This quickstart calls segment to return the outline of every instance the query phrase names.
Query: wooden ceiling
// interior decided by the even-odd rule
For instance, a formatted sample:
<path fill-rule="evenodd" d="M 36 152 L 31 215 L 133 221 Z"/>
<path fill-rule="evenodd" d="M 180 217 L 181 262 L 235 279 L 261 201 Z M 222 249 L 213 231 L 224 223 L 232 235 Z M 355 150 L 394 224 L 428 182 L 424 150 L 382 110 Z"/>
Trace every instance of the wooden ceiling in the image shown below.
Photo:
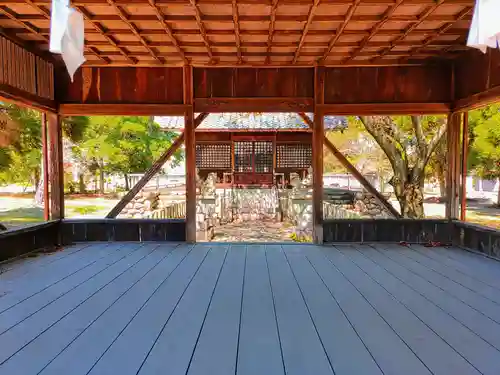
<path fill-rule="evenodd" d="M 195 66 L 310 66 L 317 65 L 336 66 L 423 64 L 432 58 L 449 59 L 464 51 L 475 0 L 227 0 L 73 0 L 72 5 L 84 14 L 87 64 L 105 66 L 151 66 L 191 64 Z M 3 33 L 31 45 L 40 50 L 48 50 L 51 0 L 0 0 L 0 25 Z"/>

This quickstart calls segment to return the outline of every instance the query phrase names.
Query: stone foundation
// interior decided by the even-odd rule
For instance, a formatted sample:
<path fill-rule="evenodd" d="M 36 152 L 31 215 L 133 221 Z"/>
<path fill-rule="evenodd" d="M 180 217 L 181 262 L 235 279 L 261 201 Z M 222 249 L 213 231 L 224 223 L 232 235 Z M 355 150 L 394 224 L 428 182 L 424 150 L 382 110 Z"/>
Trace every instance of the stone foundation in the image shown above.
<path fill-rule="evenodd" d="M 139 219 L 148 218 L 152 217 L 154 212 L 162 206 L 160 198 L 160 193 L 157 191 L 141 191 L 133 198 L 129 204 L 124 208 L 120 214 L 120 217 L 126 218 L 130 218 Z"/>

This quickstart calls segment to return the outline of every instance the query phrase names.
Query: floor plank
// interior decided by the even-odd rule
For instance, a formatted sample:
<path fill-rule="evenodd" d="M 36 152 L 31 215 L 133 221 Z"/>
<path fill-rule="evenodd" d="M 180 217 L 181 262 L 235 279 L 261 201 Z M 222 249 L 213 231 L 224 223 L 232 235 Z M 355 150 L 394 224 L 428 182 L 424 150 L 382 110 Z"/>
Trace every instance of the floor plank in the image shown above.
<path fill-rule="evenodd" d="M 351 323 L 385 375 L 421 375 L 425 374 L 430 375 L 431 373 L 422 361 L 373 307 L 366 299 L 326 256 L 326 252 L 337 251 L 332 248 L 328 248 L 323 252 L 315 248 L 306 256 L 330 292 L 332 296 L 340 305 Z"/>
<path fill-rule="evenodd" d="M 129 269 L 75 309 L 61 319 L 48 330 L 39 335 L 18 351 L 2 365 L 0 369 L 8 373 L 15 373 L 19 375 L 27 375 L 39 372 L 76 337 L 93 323 L 127 292 L 147 275 L 167 254 L 157 250 L 158 245 L 146 245 L 141 251 L 146 255 Z"/>
<path fill-rule="evenodd" d="M 448 267 L 437 261 L 421 254 L 415 250 L 407 249 L 408 250 L 401 253 L 411 258 L 432 270 L 469 289 L 483 296 L 500 305 L 500 290 L 490 286 L 476 279 L 458 271 L 452 268 Z"/>
<path fill-rule="evenodd" d="M 90 247 L 77 256 L 69 256 L 42 268 L 37 268 L 29 273 L 21 279 L 7 280 L 1 279 L 2 290 L 6 293 L 0 300 L 0 312 L 4 311 L 16 304 L 63 280 L 77 272 L 91 265 L 100 259 L 105 257 L 123 245 L 117 244 L 108 245 L 106 244 L 101 244 L 94 247 Z"/>
<path fill-rule="evenodd" d="M 180 374 L 185 374 L 188 368 L 204 322 L 227 254 L 227 247 L 221 246 L 215 246 L 211 250 L 197 274 L 182 297 L 170 318 L 163 329 L 138 374 L 144 375 L 165 373 Z"/>
<path fill-rule="evenodd" d="M 497 289 L 500 293 L 500 262 L 491 262 L 491 260 L 462 250 L 458 253 L 452 248 L 447 249 L 438 247 L 434 248 L 428 248 L 418 245 L 412 245 L 411 248 L 421 254 L 439 262 L 443 265 L 473 278 L 479 281 Z"/>
<path fill-rule="evenodd" d="M 111 343 L 88 374 L 94 375 L 136 375 L 166 323 L 168 323 L 175 308 L 198 272 L 209 251 L 210 247 L 197 245 L 163 285 L 162 284 L 158 290 L 152 298 L 146 303 L 144 307 L 131 321 L 120 334 L 115 341 Z"/>
<path fill-rule="evenodd" d="M 87 282 L 76 288 L 70 293 L 42 309 L 34 315 L 21 322 L 0 335 L 0 364 L 5 361 L 23 347 L 39 335 L 47 330 L 69 313 L 75 309 L 129 269 L 147 255 L 147 252 L 135 251 L 133 253 L 110 267 L 106 273 L 98 274 Z M 135 246 L 138 250 L 143 245 L 130 245 Z"/>
<path fill-rule="evenodd" d="M 385 290 L 395 299 L 409 310 L 440 337 L 475 368 L 483 374 L 496 374 L 500 368 L 500 352 L 494 347 L 482 339 L 478 335 L 435 304 L 395 277 L 382 267 L 351 248 L 345 248 L 340 251 L 346 256 L 368 276 Z"/>
<path fill-rule="evenodd" d="M 284 375 L 284 368 L 279 337 L 274 309 L 273 299 L 268 272 L 264 245 L 248 245 L 246 260 L 240 332 L 237 368 L 237 375 L 271 374 L 278 375 Z"/>
<path fill-rule="evenodd" d="M 5 280 L 12 280 L 23 277 L 31 271 L 37 268 L 42 268 L 47 266 L 81 250 L 83 250 L 93 245 L 90 244 L 79 244 L 66 247 L 56 252 L 48 253 L 33 253 L 33 256 L 28 255 L 18 259 L 5 261 L 0 264 L 0 277 Z"/>
<path fill-rule="evenodd" d="M 0 375 L 129 375 L 170 374 L 191 375 L 316 374 L 411 375 L 472 374 L 497 375 L 500 367 L 500 303 L 495 299 L 497 262 L 455 249 L 426 248 L 379 244 L 365 245 L 319 246 L 301 244 L 245 244 L 97 243 L 85 248 L 71 247 L 55 254 L 53 259 L 42 256 L 19 263 L 0 276 L 0 290 L 9 288 L 10 293 L 0 299 Z"/>
<path fill-rule="evenodd" d="M 500 350 L 500 325 L 485 315 L 473 306 L 467 304 L 458 298 L 428 281 L 424 278 L 390 258 L 383 251 L 382 253 L 370 246 L 356 246 L 357 250 L 369 259 L 375 262 L 403 283 L 404 283 L 441 308 L 484 339 L 493 346 Z"/>
<path fill-rule="evenodd" d="M 163 245 L 154 251 L 165 253 L 164 258 L 149 271 L 145 276 L 123 295 L 101 316 L 93 324 L 83 331 L 54 358 L 40 373 L 44 375 L 68 374 L 77 375 L 86 375 L 108 347 L 157 291 L 160 286 L 168 279 L 171 274 L 190 252 L 191 246 L 180 247 Z"/>
<path fill-rule="evenodd" d="M 315 374 L 320 375 L 333 374 L 333 370 L 309 313 L 287 261 L 280 246 L 266 246 L 266 253 L 269 269 L 272 288 L 283 355 L 285 369 L 287 374 Z"/>
<path fill-rule="evenodd" d="M 469 305 L 472 306 L 494 321 L 500 324 L 500 306 L 494 302 L 487 298 L 439 273 L 434 271 L 405 254 L 412 251 L 406 248 L 398 249 L 389 247 L 382 247 L 379 245 L 371 245 L 375 248 L 380 251 L 385 255 L 411 271 L 424 278 L 434 285 L 439 287 Z"/>
<path fill-rule="evenodd" d="M 236 367 L 243 287 L 246 256 L 246 245 L 230 245 L 227 257 L 219 278 L 195 351 L 187 373 L 191 375 L 213 374 L 224 375 L 235 375 Z"/>
<path fill-rule="evenodd" d="M 415 353 L 426 365 L 434 375 L 458 374 L 481 374 L 469 364 L 469 363 L 411 311 L 397 300 L 339 251 L 325 251 L 327 256 L 343 274 L 363 295 L 369 302 L 384 318 L 402 338 Z M 335 247 L 339 249 L 343 247 Z"/>
<path fill-rule="evenodd" d="M 107 272 L 108 268 L 122 259 L 126 257 L 138 247 L 130 246 L 126 248 L 116 247 L 116 250 L 111 252 L 109 255 L 99 259 L 94 263 L 76 272 L 67 278 L 58 282 L 43 290 L 21 301 L 0 313 L 0 334 L 36 313 L 43 308 L 69 293 L 74 289 L 80 286 L 102 272 Z"/>
<path fill-rule="evenodd" d="M 285 246 L 285 253 L 298 284 L 303 294 L 331 362 L 336 375 L 365 374 L 383 374 L 365 345 L 337 302 L 332 296 L 320 278 L 306 258 L 306 254 L 311 250 L 298 246 Z"/>

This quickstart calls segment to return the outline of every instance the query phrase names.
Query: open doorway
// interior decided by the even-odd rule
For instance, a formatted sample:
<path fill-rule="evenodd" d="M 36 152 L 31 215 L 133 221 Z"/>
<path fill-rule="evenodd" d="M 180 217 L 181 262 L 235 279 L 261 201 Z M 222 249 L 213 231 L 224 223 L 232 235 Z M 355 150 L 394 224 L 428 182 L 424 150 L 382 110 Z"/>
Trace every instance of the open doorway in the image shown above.
<path fill-rule="evenodd" d="M 197 241 L 233 242 L 285 242 L 289 241 L 310 242 L 312 238 L 312 132 L 301 116 L 295 113 L 224 113 L 208 115 L 196 130 L 197 206 Z M 326 123 L 326 127 L 337 127 L 344 119 L 331 116 Z M 156 118 L 162 126 L 169 128 L 175 125 L 168 117 Z"/>

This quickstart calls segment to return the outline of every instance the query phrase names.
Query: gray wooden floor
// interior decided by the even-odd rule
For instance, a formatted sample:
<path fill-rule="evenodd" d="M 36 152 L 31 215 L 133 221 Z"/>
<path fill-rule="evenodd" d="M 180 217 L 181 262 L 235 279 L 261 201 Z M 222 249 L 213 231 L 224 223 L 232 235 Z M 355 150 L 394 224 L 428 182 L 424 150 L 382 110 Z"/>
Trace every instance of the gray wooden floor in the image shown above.
<path fill-rule="evenodd" d="M 151 374 L 275 375 L 284 374 L 316 375 L 329 374 L 441 374 L 446 375 L 479 374 L 500 375 L 500 262 L 455 249 L 370 245 L 317 247 L 310 245 L 153 244 L 113 243 L 77 245 L 51 255 L 44 255 L 0 266 L 0 374 L 10 375 Z"/>

